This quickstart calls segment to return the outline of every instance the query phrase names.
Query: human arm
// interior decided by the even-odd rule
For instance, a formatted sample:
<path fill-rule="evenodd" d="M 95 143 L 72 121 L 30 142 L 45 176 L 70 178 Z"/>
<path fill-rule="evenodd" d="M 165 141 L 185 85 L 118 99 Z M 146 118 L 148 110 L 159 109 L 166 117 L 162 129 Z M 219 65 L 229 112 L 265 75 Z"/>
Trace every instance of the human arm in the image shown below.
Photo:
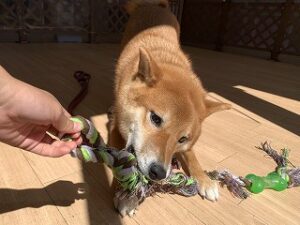
<path fill-rule="evenodd" d="M 0 66 L 0 141 L 23 149 L 31 152 L 45 156 L 58 157 L 67 154 L 78 145 L 81 143 L 80 133 L 81 125 L 70 120 L 70 115 L 62 106 L 54 96 L 48 92 L 30 85 L 11 76 L 4 68 Z M 73 140 L 67 142 L 53 139 L 45 132 L 47 131 L 57 136 L 67 133 L 72 135 Z"/>

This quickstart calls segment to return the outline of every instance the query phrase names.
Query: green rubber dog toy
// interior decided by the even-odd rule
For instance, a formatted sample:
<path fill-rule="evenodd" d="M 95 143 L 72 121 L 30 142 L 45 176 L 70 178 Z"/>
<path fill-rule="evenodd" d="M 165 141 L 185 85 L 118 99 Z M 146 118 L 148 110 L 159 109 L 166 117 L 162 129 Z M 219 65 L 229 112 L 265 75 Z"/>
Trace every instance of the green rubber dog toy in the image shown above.
<path fill-rule="evenodd" d="M 283 178 L 276 172 L 272 172 L 265 176 L 267 177 L 257 176 L 253 174 L 248 174 L 245 178 L 250 181 L 250 185 L 246 186 L 249 191 L 256 194 L 261 192 L 265 189 L 272 189 L 278 191 L 282 191 L 286 189 L 287 189 L 288 185 L 288 180 L 287 180 Z"/>
<path fill-rule="evenodd" d="M 251 192 L 256 194 L 261 192 L 266 189 L 271 189 L 277 191 L 282 191 L 290 187 L 299 185 L 299 168 L 296 168 L 289 162 L 288 157 L 289 150 L 283 148 L 281 154 L 278 154 L 273 148 L 272 150 L 271 146 L 266 142 L 262 144 L 262 145 L 259 149 L 265 152 L 272 158 L 273 158 L 277 165 L 276 171 L 271 172 L 267 176 L 263 177 L 264 176 L 258 176 L 254 174 L 248 174 L 243 181 L 245 182 L 247 190 Z M 290 163 L 294 168 L 288 168 Z"/>
<path fill-rule="evenodd" d="M 192 196 L 198 194 L 198 185 L 196 180 L 180 172 L 170 174 L 165 184 L 154 183 L 147 179 L 139 170 L 137 166 L 137 162 L 134 154 L 126 150 L 119 150 L 106 146 L 102 138 L 99 133 L 90 121 L 82 117 L 78 116 L 72 118 L 72 120 L 81 123 L 83 128 L 82 135 L 85 143 L 72 152 L 72 155 L 86 162 L 100 162 L 105 163 L 108 167 L 112 169 L 114 176 L 120 184 L 121 188 L 115 198 L 126 200 L 124 204 L 130 202 L 133 197 L 137 198 L 137 202 L 140 202 L 147 197 L 151 195 L 156 191 L 160 192 L 175 193 L 187 196 Z M 295 167 L 288 159 L 288 150 L 283 148 L 281 154 L 274 150 L 266 141 L 258 148 L 268 154 L 277 164 L 276 171 L 269 173 L 266 177 L 249 174 L 245 177 L 235 176 L 226 170 L 220 171 L 215 170 L 206 173 L 213 179 L 220 182 L 221 186 L 226 186 L 231 193 L 238 198 L 245 199 L 249 196 L 249 192 L 257 194 L 266 189 L 272 189 L 278 191 L 282 191 L 288 188 L 293 187 L 300 186 L 300 167 Z M 128 193 L 127 198 L 124 198 L 124 193 Z"/>
<path fill-rule="evenodd" d="M 282 191 L 289 188 L 300 186 L 300 168 L 293 165 L 288 159 L 289 149 L 282 149 L 280 153 L 273 149 L 268 142 L 265 142 L 260 145 L 262 146 L 256 147 L 264 152 L 274 160 L 277 165 L 276 170 L 270 173 L 266 176 L 258 176 L 254 174 L 249 174 L 244 177 L 240 176 L 236 176 L 232 174 L 227 170 L 219 171 L 216 170 L 208 172 L 207 173 L 211 179 L 216 180 L 220 182 L 221 186 L 226 186 L 229 191 L 236 197 L 243 199 L 245 199 L 250 196 L 250 192 L 256 194 L 261 192 L 266 189 L 271 189 L 277 191 Z"/>

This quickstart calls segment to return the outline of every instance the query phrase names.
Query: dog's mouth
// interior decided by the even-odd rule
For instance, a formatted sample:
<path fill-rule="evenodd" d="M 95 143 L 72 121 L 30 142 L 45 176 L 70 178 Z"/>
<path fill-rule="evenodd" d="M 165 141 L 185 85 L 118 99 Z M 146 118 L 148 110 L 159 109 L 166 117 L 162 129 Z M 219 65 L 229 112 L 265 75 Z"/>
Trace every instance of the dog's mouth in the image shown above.
<path fill-rule="evenodd" d="M 136 157 L 134 146 L 132 144 L 128 146 L 126 150 L 132 154 Z"/>
<path fill-rule="evenodd" d="M 133 144 L 130 145 L 125 149 L 136 157 L 136 162 L 137 160 L 136 167 L 141 171 L 142 171 L 140 167 L 139 168 L 139 164 L 137 158 L 137 157 L 134 146 L 133 145 Z M 145 176 L 153 182 L 159 182 L 161 181 L 156 181 L 151 179 L 148 174 L 146 176 L 144 173 L 144 177 Z"/>
<path fill-rule="evenodd" d="M 173 169 L 179 169 L 181 167 L 180 162 L 176 159 L 178 158 L 173 157 L 172 159 L 171 166 L 170 164 L 172 170 Z M 126 151 L 130 152 L 132 154 L 137 158 L 136 152 L 134 147 L 133 144 L 130 144 L 126 149 Z M 153 182 L 157 183 L 161 183 L 166 182 L 164 181 L 168 179 L 168 177 L 167 177 L 164 179 L 159 181 L 153 180 L 147 175 L 144 174 L 145 176 Z M 136 163 L 137 168 L 141 171 L 141 167 L 140 169 L 138 161 L 137 159 L 137 165 Z"/>
<path fill-rule="evenodd" d="M 136 154 L 135 149 L 133 145 L 134 144 L 130 144 L 126 149 L 126 151 L 127 151 L 135 156 L 136 160 L 136 166 L 141 172 L 141 167 L 140 169 Z"/>

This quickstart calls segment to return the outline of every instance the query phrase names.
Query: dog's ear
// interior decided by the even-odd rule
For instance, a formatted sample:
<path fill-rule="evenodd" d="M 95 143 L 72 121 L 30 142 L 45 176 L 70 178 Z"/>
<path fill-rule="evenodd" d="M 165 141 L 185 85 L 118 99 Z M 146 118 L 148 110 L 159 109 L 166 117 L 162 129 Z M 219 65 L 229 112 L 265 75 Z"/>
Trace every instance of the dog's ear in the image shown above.
<path fill-rule="evenodd" d="M 206 113 L 206 117 L 214 113 L 219 111 L 231 109 L 232 108 L 230 104 L 226 103 L 212 101 L 207 99 L 205 99 Z"/>
<path fill-rule="evenodd" d="M 134 78 L 134 79 L 138 79 L 145 83 L 149 86 L 152 86 L 156 84 L 160 78 L 161 75 L 160 70 L 156 63 L 151 56 L 149 52 L 147 52 L 144 48 L 140 48 L 139 53 L 139 59 L 138 70 L 136 75 Z"/>

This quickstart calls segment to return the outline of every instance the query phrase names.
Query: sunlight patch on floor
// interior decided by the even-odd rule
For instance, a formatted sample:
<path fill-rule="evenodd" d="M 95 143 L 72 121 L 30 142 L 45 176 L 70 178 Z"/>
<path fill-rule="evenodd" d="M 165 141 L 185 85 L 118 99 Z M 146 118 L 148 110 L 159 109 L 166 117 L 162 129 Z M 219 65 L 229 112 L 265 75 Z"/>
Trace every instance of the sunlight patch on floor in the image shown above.
<path fill-rule="evenodd" d="M 245 86 L 239 85 L 234 86 L 234 87 L 243 91 L 251 95 L 268 102 L 272 104 L 276 105 L 284 109 L 294 113 L 300 115 L 300 102 L 295 100 L 277 95 L 262 91 L 251 88 Z"/>
<path fill-rule="evenodd" d="M 106 125 L 108 121 L 107 114 L 105 113 L 106 114 L 102 114 L 94 115 L 89 118 L 93 123 L 98 131 L 102 131 L 100 135 L 103 137 L 104 141 L 107 141 L 107 130 Z"/>

